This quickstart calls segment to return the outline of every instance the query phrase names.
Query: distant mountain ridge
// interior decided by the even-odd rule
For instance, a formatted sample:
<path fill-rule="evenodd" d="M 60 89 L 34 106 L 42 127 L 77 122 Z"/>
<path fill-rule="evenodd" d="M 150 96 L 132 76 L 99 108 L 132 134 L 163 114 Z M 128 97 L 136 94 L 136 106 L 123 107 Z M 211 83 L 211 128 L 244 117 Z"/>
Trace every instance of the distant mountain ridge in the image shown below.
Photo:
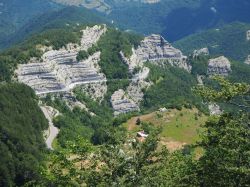
<path fill-rule="evenodd" d="M 185 54 L 190 54 L 193 50 L 201 48 L 207 47 L 212 55 L 225 55 L 231 59 L 239 61 L 244 62 L 250 53 L 250 41 L 247 37 L 247 33 L 250 29 L 250 24 L 240 23 L 241 22 L 236 22 L 231 24 L 201 32 L 184 38 L 174 43 L 174 46 L 181 49 Z"/>
<path fill-rule="evenodd" d="M 93 1 L 77 0 L 76 1 L 70 0 L 53 0 L 57 2 L 70 5 L 80 5 L 90 9 L 94 9 L 105 14 L 108 19 L 113 21 L 123 29 L 133 30 L 144 34 L 157 33 L 161 34 L 170 41 L 175 41 L 188 35 L 211 28 L 223 25 L 223 24 L 238 21 L 249 23 L 250 21 L 250 12 L 249 14 L 250 2 L 247 0 L 160 0 L 147 1 L 139 0 L 134 0 L 130 1 L 122 0 L 97 0 Z"/>
<path fill-rule="evenodd" d="M 56 20 L 67 20 L 67 15 L 71 20 L 73 16 L 79 20 L 83 19 L 92 21 L 92 17 L 98 17 L 113 23 L 115 27 L 126 30 L 130 30 L 147 35 L 153 33 L 161 34 L 170 42 L 176 41 L 186 36 L 202 31 L 236 21 L 250 23 L 250 2 L 246 0 L 160 0 L 135 0 L 131 1 L 123 0 L 96 0 L 92 1 L 80 0 L 25 0 L 21 1 L 17 0 L 4 0 L 0 6 L 1 17 L 0 18 L 0 48 L 6 47 L 12 43 L 15 43 L 16 38 L 23 38 L 23 32 L 36 30 L 37 27 L 42 27 L 47 24 L 43 21 L 53 22 L 53 14 L 57 16 Z M 63 9 L 66 5 L 69 9 Z M 73 10 L 73 5 L 75 5 Z"/>
<path fill-rule="evenodd" d="M 109 23 L 106 19 L 99 16 L 89 10 L 86 9 L 82 7 L 77 7 L 71 6 L 69 7 L 61 8 L 61 9 L 54 11 L 47 12 L 41 15 L 37 16 L 32 19 L 27 23 L 21 27 L 18 31 L 10 35 L 6 38 L 2 40 L 2 43 L 0 43 L 0 49 L 8 47 L 15 43 L 23 41 L 23 39 L 31 34 L 42 31 L 48 29 L 65 27 L 66 25 L 70 26 L 78 24 L 88 24 L 105 23 Z"/>
<path fill-rule="evenodd" d="M 55 3 L 50 1 L 51 0 L 21 0 L 23 1 L 17 0 L 2 0 L 0 3 L 0 43 L 2 43 L 7 37 L 16 32 L 33 18 L 36 16 L 44 14 L 46 12 L 57 10 L 63 6 L 60 5 Z"/>

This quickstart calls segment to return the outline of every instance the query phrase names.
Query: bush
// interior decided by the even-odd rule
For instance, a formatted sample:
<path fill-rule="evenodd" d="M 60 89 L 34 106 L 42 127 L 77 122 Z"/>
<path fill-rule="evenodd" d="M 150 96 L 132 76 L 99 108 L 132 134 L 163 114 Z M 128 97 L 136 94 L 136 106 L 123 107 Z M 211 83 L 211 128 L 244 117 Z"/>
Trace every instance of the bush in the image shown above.
<path fill-rule="evenodd" d="M 88 52 L 83 50 L 79 51 L 79 52 L 77 56 L 77 60 L 78 62 L 84 60 L 86 60 L 89 56 Z"/>

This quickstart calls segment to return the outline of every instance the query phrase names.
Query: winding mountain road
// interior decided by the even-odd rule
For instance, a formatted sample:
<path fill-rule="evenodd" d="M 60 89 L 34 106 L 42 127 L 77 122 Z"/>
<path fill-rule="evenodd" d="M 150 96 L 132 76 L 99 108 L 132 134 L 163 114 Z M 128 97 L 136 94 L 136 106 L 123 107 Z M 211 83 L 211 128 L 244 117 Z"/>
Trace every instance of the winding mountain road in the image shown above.
<path fill-rule="evenodd" d="M 56 138 L 59 132 L 59 129 L 56 127 L 54 125 L 52 120 L 53 116 L 52 117 L 48 110 L 45 106 L 40 106 L 40 107 L 49 123 L 48 136 L 46 139 L 46 142 L 45 140 L 47 147 L 51 150 L 53 150 L 52 144 L 54 139 Z"/>

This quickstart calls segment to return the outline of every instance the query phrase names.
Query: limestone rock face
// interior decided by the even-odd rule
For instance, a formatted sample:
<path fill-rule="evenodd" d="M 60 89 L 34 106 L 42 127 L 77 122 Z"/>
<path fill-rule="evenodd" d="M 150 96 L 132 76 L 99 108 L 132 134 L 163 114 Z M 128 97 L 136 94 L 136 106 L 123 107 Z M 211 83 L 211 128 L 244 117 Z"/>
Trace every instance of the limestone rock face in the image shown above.
<path fill-rule="evenodd" d="M 114 110 L 114 115 L 117 116 L 117 115 L 133 111 L 138 111 L 140 110 L 137 104 L 126 94 L 124 90 L 121 89 L 117 91 L 111 96 L 111 103 Z"/>
<path fill-rule="evenodd" d="M 152 83 L 148 82 L 145 80 L 148 76 L 150 71 L 149 68 L 145 67 L 143 67 L 138 73 L 134 75 L 132 80 L 130 84 L 127 89 L 127 92 L 129 96 L 138 106 L 139 108 L 140 103 L 143 99 L 144 94 L 142 90 L 149 87 L 151 84 Z"/>
<path fill-rule="evenodd" d="M 183 56 L 180 50 L 173 48 L 164 38 L 159 35 L 154 34 L 152 35 L 147 37 L 141 42 L 140 46 L 137 50 L 136 52 L 138 56 L 141 60 L 142 61 L 152 60 L 156 60 L 164 58 L 182 58 Z"/>
<path fill-rule="evenodd" d="M 250 56 L 249 54 L 246 60 L 245 59 L 245 64 L 246 64 L 250 65 Z"/>
<path fill-rule="evenodd" d="M 16 72 L 18 75 L 18 80 L 23 83 L 28 85 L 35 90 L 38 95 L 43 94 L 68 91 L 74 88 L 76 85 L 93 83 L 100 82 L 105 82 L 106 80 L 105 75 L 99 72 L 99 70 L 90 66 L 89 63 L 98 62 L 100 59 L 100 52 L 98 52 L 91 56 L 86 60 L 81 62 L 71 61 L 66 61 L 66 59 L 60 57 L 57 61 L 52 60 L 45 63 L 35 63 L 20 65 Z"/>
<path fill-rule="evenodd" d="M 187 57 L 183 55 L 181 51 L 171 46 L 164 38 L 159 35 L 154 34 L 144 38 L 141 42 L 137 49 L 132 48 L 132 54 L 129 58 L 124 55 L 122 51 L 120 53 L 122 60 L 128 65 L 130 73 L 134 73 L 135 68 L 140 68 L 139 72 L 135 73 L 132 78 L 131 82 L 125 91 L 123 90 L 119 90 L 112 95 L 111 102 L 114 110 L 114 114 L 117 115 L 124 113 L 135 111 L 139 110 L 140 103 L 143 99 L 144 94 L 142 89 L 147 89 L 152 83 L 145 81 L 149 74 L 150 69 L 144 66 L 145 61 L 161 65 L 164 64 L 168 64 L 182 68 L 190 72 L 191 68 L 187 63 Z"/>
<path fill-rule="evenodd" d="M 221 108 L 220 110 L 220 106 L 215 103 L 210 103 L 208 106 L 210 113 L 210 115 L 221 115 L 222 113 Z"/>
<path fill-rule="evenodd" d="M 17 76 L 19 81 L 23 83 L 28 85 L 35 90 L 38 95 L 43 94 L 68 91 L 72 89 L 77 85 L 95 83 L 106 82 L 106 78 L 104 74 L 100 73 L 100 68 L 98 65 L 100 58 L 101 53 L 97 52 L 84 61 L 77 62 L 76 58 L 79 51 L 82 50 L 86 50 L 96 43 L 100 38 L 106 31 L 106 26 L 99 26 L 97 25 L 93 27 L 88 27 L 81 32 L 83 33 L 81 41 L 81 45 L 73 44 L 68 44 L 66 48 L 64 48 L 57 50 L 50 50 L 44 53 L 42 57 L 42 62 L 39 61 L 35 62 L 33 58 L 31 63 L 19 65 L 16 71 Z"/>
<path fill-rule="evenodd" d="M 103 100 L 105 95 L 107 91 L 107 87 L 106 82 L 95 82 L 97 83 L 83 84 L 78 87 L 82 90 L 81 91 L 83 92 L 87 95 L 92 99 L 98 101 L 96 100 L 101 101 Z"/>
<path fill-rule="evenodd" d="M 203 55 L 207 56 L 208 54 L 209 56 L 209 52 L 208 48 L 201 48 L 203 49 L 194 50 L 193 55 L 192 54 L 193 58 Z"/>
<path fill-rule="evenodd" d="M 246 38 L 248 42 L 250 39 L 250 31 L 249 29 L 246 33 Z"/>
<path fill-rule="evenodd" d="M 101 36 L 106 33 L 107 29 L 106 25 L 96 25 L 92 27 L 85 27 L 87 28 L 83 30 L 82 33 L 81 46 L 81 50 L 86 50 L 91 47 L 98 42 Z"/>
<path fill-rule="evenodd" d="M 197 75 L 197 79 L 198 85 L 204 85 L 203 81 L 204 77 L 203 75 Z"/>
<path fill-rule="evenodd" d="M 217 58 L 211 59 L 209 60 L 208 65 L 208 74 L 211 75 L 218 75 L 227 76 L 232 70 L 231 71 L 231 66 L 230 62 L 226 57 L 222 56 Z"/>
<path fill-rule="evenodd" d="M 127 86 L 126 92 L 123 90 L 119 90 L 114 93 L 111 98 L 112 108 L 113 106 L 114 111 L 114 115 L 117 115 L 134 111 L 138 111 L 140 110 L 139 105 L 140 107 L 140 103 L 143 99 L 144 94 L 142 90 L 147 88 L 152 84 L 144 80 L 148 77 L 149 72 L 149 68 L 145 67 L 143 67 L 139 72 L 134 75 L 131 82 L 128 87 Z"/>
<path fill-rule="evenodd" d="M 153 63 L 165 63 L 185 69 L 190 72 L 191 68 L 187 63 L 187 61 L 186 63 L 187 57 L 183 55 L 181 51 L 175 48 L 169 43 L 161 36 L 159 35 L 153 34 L 149 36 L 144 38 L 144 39 L 140 44 L 137 49 L 132 49 L 132 56 L 128 59 L 126 59 L 122 53 L 121 55 L 123 59 L 128 65 L 130 70 L 137 66 L 141 66 L 144 62 L 149 61 Z"/>

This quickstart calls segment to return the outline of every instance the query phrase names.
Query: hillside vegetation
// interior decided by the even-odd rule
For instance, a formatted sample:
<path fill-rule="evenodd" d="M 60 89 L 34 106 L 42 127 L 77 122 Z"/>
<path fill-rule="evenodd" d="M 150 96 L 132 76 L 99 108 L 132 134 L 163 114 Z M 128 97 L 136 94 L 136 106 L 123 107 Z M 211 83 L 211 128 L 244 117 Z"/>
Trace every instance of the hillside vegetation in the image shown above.
<path fill-rule="evenodd" d="M 0 21 L 0 34 L 1 32 L 0 39 L 0 48 L 6 47 L 5 46 L 5 44 L 10 36 L 15 33 L 21 28 L 25 25 L 29 23 L 34 17 L 39 16 L 42 14 L 57 10 L 61 7 L 60 5 L 53 3 L 49 0 L 42 0 L 44 1 L 36 0 L 26 0 L 22 1 L 18 0 L 2 0 L 1 3 L 0 10 L 1 14 Z"/>
<path fill-rule="evenodd" d="M 49 29 L 57 29 L 78 27 L 78 25 L 88 24 L 107 23 L 106 19 L 102 17 L 97 15 L 89 10 L 86 9 L 81 7 L 64 7 L 66 8 L 61 8 L 57 10 L 44 13 L 41 15 L 34 16 L 29 20 L 30 21 L 18 29 L 13 33 L 4 39 L 0 45 L 0 50 L 1 48 L 3 49 L 8 47 L 19 42 L 22 42 L 26 38 L 32 34 L 34 35 L 35 34 L 43 32 Z"/>
<path fill-rule="evenodd" d="M 40 174 L 38 170 L 44 159 L 43 153 L 45 146 L 42 131 L 46 129 L 48 125 L 47 121 L 37 104 L 37 99 L 33 90 L 25 85 L 11 83 L 13 84 L 0 84 L 0 151 L 0 186 L 20 186 L 32 180 L 38 180 Z"/>
<path fill-rule="evenodd" d="M 0 96 L 0 118 L 1 146 L 2 159 L 0 185 L 19 186 L 24 184 L 35 186 L 145 186 L 202 186 L 204 181 L 211 186 L 235 186 L 235 178 L 239 177 L 238 187 L 249 183 L 247 168 L 250 158 L 243 156 L 248 154 L 249 144 L 247 140 L 249 132 L 248 123 L 250 114 L 238 108 L 233 115 L 229 114 L 211 118 L 205 125 L 203 136 L 199 139 L 196 130 L 200 130 L 200 123 L 204 124 L 206 117 L 194 108 L 207 112 L 203 101 L 208 100 L 228 103 L 234 95 L 243 98 L 248 92 L 248 86 L 244 84 L 235 84 L 222 80 L 224 84 L 206 84 L 217 87 L 215 91 L 200 87 L 194 90 L 201 95 L 196 95 L 191 89 L 197 85 L 196 74 L 207 75 L 207 62 L 210 56 L 187 60 L 194 68 L 191 73 L 179 68 L 166 65 L 156 65 L 148 62 L 144 64 L 151 69 L 148 80 L 154 84 L 144 91 L 144 100 L 141 104 L 142 112 L 130 113 L 114 117 L 110 102 L 110 97 L 113 92 L 121 88 L 126 89 L 130 81 L 131 75 L 128 70 L 128 66 L 124 64 L 119 53 L 121 49 L 128 58 L 131 54 L 132 45 L 137 47 L 143 37 L 130 33 L 126 33 L 110 27 L 97 43 L 86 51 L 78 54 L 77 58 L 83 59 L 97 51 L 102 51 L 99 64 L 102 72 L 106 74 L 108 90 L 102 101 L 91 99 L 88 95 L 76 87 L 73 91 L 76 99 L 86 105 L 87 109 L 78 107 L 72 108 L 63 99 L 63 94 L 53 95 L 48 94 L 45 98 L 41 98 L 42 102 L 58 110 L 61 114 L 52 121 L 61 130 L 54 143 L 56 151 L 44 152 L 44 142 L 42 138 L 42 132 L 47 126 L 47 122 L 37 104 L 38 100 L 31 88 L 20 84 L 12 83 L 14 81 L 13 72 L 18 64 L 27 63 L 31 57 L 41 58 L 42 52 L 40 46 L 50 46 L 54 49 L 58 49 L 70 43 L 80 43 L 81 31 L 86 25 L 75 25 L 71 27 L 66 26 L 55 29 L 49 29 L 33 36 L 16 46 L 7 50 L 0 54 L 0 81 L 2 82 Z M 156 125 L 147 124 L 142 128 L 150 135 L 143 141 L 136 141 L 135 136 L 130 137 L 125 127 L 121 125 L 133 116 L 139 116 L 144 112 L 157 111 L 160 107 L 173 108 L 174 118 L 170 113 L 165 116 L 156 116 L 159 123 L 166 125 L 162 128 Z M 193 156 L 189 148 L 171 153 L 163 147 L 159 148 L 158 143 L 162 135 L 165 139 L 163 143 L 170 139 L 202 148 L 204 152 L 199 160 Z M 232 62 L 233 73 L 228 77 L 235 82 L 246 81 L 249 74 L 247 65 L 243 66 L 236 62 Z M 211 167 L 216 174 L 221 174 L 223 178 L 216 180 L 214 174 L 208 171 Z M 165 122 L 164 117 L 169 117 L 170 123 Z M 240 164 L 236 161 L 240 155 L 242 160 Z M 230 167 L 236 168 L 236 170 L 226 170 Z M 223 154 L 229 157 L 221 157 L 220 150 Z M 235 152 L 235 145 L 240 145 Z M 14 157 L 14 162 L 9 161 Z M 214 164 L 209 164 L 216 160 Z"/>
<path fill-rule="evenodd" d="M 176 67 L 167 66 L 163 67 L 155 65 L 150 64 L 146 65 L 151 69 L 148 79 L 154 83 L 149 89 L 145 90 L 144 100 L 143 102 L 143 106 L 146 110 L 148 109 L 155 110 L 160 107 L 173 108 L 180 108 L 183 106 L 192 106 L 194 105 L 202 109 L 201 101 L 199 97 L 198 97 L 192 93 L 191 88 L 197 84 L 196 77 L 186 71 Z"/>
<path fill-rule="evenodd" d="M 174 43 L 174 46 L 182 50 L 185 54 L 189 54 L 193 52 L 193 50 L 202 48 L 207 47 L 212 55 L 224 55 L 237 61 L 245 61 L 246 57 L 250 54 L 250 41 L 247 41 L 246 36 L 246 32 L 250 29 L 250 25 L 238 22 L 234 23 L 206 31 L 186 37 Z"/>
<path fill-rule="evenodd" d="M 178 0 L 163 0 L 155 4 L 145 4 L 131 1 L 124 3 L 124 1 L 116 1 L 118 5 L 114 9 L 107 17 L 113 20 L 122 28 L 133 30 L 146 34 L 151 33 L 159 33 L 172 42 L 194 33 L 223 25 L 223 24 L 238 21 L 249 23 L 250 15 L 249 10 L 250 4 L 248 0 Z"/>

